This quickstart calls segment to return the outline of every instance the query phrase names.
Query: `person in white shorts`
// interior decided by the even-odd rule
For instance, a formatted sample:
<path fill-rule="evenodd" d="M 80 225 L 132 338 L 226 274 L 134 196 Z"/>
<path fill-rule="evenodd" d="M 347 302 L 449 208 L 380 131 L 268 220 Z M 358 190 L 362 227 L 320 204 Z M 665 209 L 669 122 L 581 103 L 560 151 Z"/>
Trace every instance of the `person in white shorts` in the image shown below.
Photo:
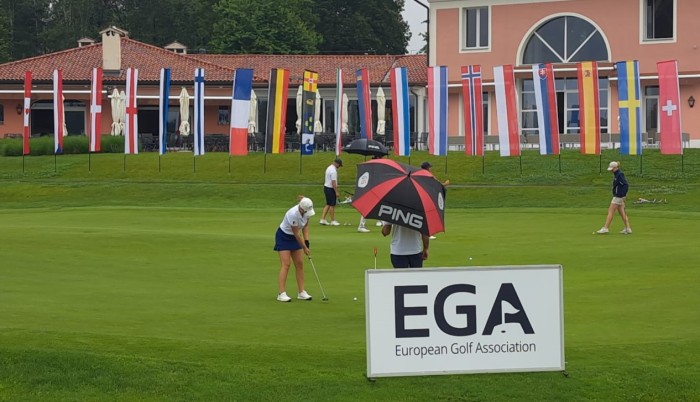
<path fill-rule="evenodd" d="M 619 213 L 625 226 L 625 228 L 619 233 L 624 234 L 631 234 L 632 230 L 630 226 L 629 219 L 625 210 L 625 201 L 629 186 L 627 181 L 623 173 L 620 169 L 620 164 L 616 161 L 611 161 L 607 170 L 612 172 L 614 176 L 612 187 L 613 198 L 609 207 L 605 223 L 602 228 L 595 232 L 598 234 L 605 234 L 609 233 L 609 227 L 612 221 L 615 211 Z"/>

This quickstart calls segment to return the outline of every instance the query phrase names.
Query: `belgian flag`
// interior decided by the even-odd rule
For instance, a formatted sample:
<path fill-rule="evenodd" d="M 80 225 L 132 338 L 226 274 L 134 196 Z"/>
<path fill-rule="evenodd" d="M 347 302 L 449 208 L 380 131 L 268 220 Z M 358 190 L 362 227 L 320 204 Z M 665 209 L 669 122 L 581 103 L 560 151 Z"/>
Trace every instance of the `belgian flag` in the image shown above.
<path fill-rule="evenodd" d="M 265 153 L 284 153 L 285 145 L 284 139 L 286 127 L 286 113 L 288 97 L 289 75 L 289 69 L 271 69 L 269 81 L 267 117 L 265 148 Z"/>

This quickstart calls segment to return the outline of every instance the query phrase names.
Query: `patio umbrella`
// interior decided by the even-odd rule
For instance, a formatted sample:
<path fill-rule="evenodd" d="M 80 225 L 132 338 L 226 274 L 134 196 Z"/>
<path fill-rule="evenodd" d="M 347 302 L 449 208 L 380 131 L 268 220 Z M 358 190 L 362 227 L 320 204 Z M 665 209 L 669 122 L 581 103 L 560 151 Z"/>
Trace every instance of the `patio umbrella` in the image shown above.
<path fill-rule="evenodd" d="M 126 102 L 126 95 L 124 91 L 123 90 L 120 92 L 118 105 L 119 115 L 119 122 L 121 136 L 125 134 Z"/>
<path fill-rule="evenodd" d="M 180 121 L 179 132 L 181 136 L 189 136 L 191 129 L 189 121 L 189 108 L 190 96 L 186 88 L 183 87 L 180 94 L 179 98 L 180 106 Z"/>
<path fill-rule="evenodd" d="M 315 101 L 314 124 L 314 133 L 319 133 L 323 132 L 323 127 L 320 121 L 321 113 L 321 106 L 322 102 L 320 94 L 317 88 L 315 95 Z"/>
<path fill-rule="evenodd" d="M 367 156 L 375 156 L 380 157 L 388 155 L 388 151 L 385 146 L 381 143 L 375 140 L 371 140 L 364 138 L 360 139 L 357 139 L 349 143 L 343 150 L 344 151 L 353 154 L 357 154 Z"/>
<path fill-rule="evenodd" d="M 63 117 L 62 115 L 63 127 L 63 135 L 64 137 L 68 135 L 68 133 L 65 116 L 65 96 L 62 95 L 62 101 L 64 106 L 62 109 Z"/>
<path fill-rule="evenodd" d="M 377 93 L 377 120 L 378 118 L 377 127 L 377 134 L 384 135 L 385 133 L 385 124 L 386 126 L 385 118 L 386 98 L 383 89 L 379 86 Z"/>
<path fill-rule="evenodd" d="M 248 127 L 248 134 L 254 134 L 257 130 L 257 114 L 258 104 L 257 97 L 254 91 L 255 90 L 251 90 L 250 109 L 250 113 Z"/>
<path fill-rule="evenodd" d="M 348 110 L 349 100 L 347 96 L 348 95 L 344 93 L 342 99 L 342 107 L 343 109 L 341 125 L 341 132 L 344 133 L 348 133 L 349 131 L 348 120 Z"/>
<path fill-rule="evenodd" d="M 303 89 L 302 85 L 299 85 L 299 86 L 296 97 L 296 105 L 297 119 L 296 123 L 297 133 L 301 134 L 302 104 L 303 93 Z"/>
<path fill-rule="evenodd" d="M 357 181 L 352 206 L 358 210 L 363 217 L 377 219 L 394 224 L 416 230 L 427 236 L 444 231 L 445 190 L 441 183 L 427 170 L 407 165 L 386 159 L 374 159 L 357 165 Z"/>
<path fill-rule="evenodd" d="M 120 95 L 118 90 L 115 87 L 110 98 L 111 113 L 113 122 L 111 126 L 111 135 L 115 136 L 122 134 L 121 129 L 119 122 L 120 111 L 119 108 L 119 103 Z"/>

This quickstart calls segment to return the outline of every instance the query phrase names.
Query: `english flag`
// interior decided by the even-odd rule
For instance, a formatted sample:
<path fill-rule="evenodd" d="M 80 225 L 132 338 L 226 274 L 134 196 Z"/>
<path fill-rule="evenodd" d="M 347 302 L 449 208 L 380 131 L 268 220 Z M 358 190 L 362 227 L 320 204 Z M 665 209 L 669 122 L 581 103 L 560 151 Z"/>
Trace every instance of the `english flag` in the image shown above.
<path fill-rule="evenodd" d="M 659 104 L 660 108 L 659 117 L 660 143 L 660 150 L 661 154 L 682 154 L 682 134 L 679 85 L 678 72 L 678 65 L 676 60 L 657 62 L 657 69 L 659 80 Z"/>
<path fill-rule="evenodd" d="M 64 118 L 63 88 L 62 81 L 62 70 L 55 69 L 53 73 L 53 95 L 54 117 L 54 153 L 59 154 L 63 152 L 63 137 L 67 134 L 65 133 Z"/>
<path fill-rule="evenodd" d="M 128 68 L 127 71 L 127 79 L 125 97 L 125 111 L 126 111 L 124 132 L 125 138 L 125 145 L 124 150 L 125 154 L 138 154 L 138 120 L 137 97 L 138 75 L 138 69 Z"/>
<path fill-rule="evenodd" d="M 494 66 L 494 78 L 496 101 L 498 118 L 499 146 L 501 156 L 520 156 L 519 124 L 515 86 L 514 70 L 512 65 Z"/>
<path fill-rule="evenodd" d="M 30 155 L 30 128 L 29 121 L 30 123 L 31 97 L 32 75 L 31 71 L 25 71 L 24 92 L 24 97 L 23 120 L 23 155 Z"/>
<path fill-rule="evenodd" d="M 103 72 L 102 68 L 93 68 L 91 80 L 90 111 L 90 118 L 89 147 L 90 152 L 100 152 L 101 144 L 101 127 L 102 105 Z"/>
<path fill-rule="evenodd" d="M 483 143 L 483 109 L 482 78 L 480 65 L 461 66 L 462 95 L 463 100 L 465 150 L 466 155 L 471 156 L 484 156 Z"/>

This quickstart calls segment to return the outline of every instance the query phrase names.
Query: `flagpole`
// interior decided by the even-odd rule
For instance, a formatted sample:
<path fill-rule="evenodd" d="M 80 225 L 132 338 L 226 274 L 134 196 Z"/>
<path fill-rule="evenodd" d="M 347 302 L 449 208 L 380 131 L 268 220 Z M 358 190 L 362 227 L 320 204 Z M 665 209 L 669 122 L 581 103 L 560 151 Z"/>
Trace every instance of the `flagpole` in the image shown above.
<path fill-rule="evenodd" d="M 558 155 L 559 168 L 559 172 L 560 174 L 562 173 L 561 156 L 561 151 Z"/>
<path fill-rule="evenodd" d="M 158 160 L 158 171 L 160 174 L 161 170 L 161 156 L 159 153 Z"/>
<path fill-rule="evenodd" d="M 193 155 L 193 173 L 196 173 L 196 156 Z"/>
<path fill-rule="evenodd" d="M 88 170 L 91 174 L 91 153 L 92 152 L 88 151 Z"/>
<path fill-rule="evenodd" d="M 519 155 L 519 162 L 520 174 L 522 177 L 522 155 Z"/>
<path fill-rule="evenodd" d="M 448 154 L 446 151 L 445 158 L 445 174 L 447 174 L 448 170 Z"/>
<path fill-rule="evenodd" d="M 126 162 L 126 154 L 124 154 L 123 161 L 123 172 L 125 172 Z"/>
<path fill-rule="evenodd" d="M 302 174 L 302 157 L 301 146 L 303 146 L 304 145 L 300 145 L 300 152 L 299 156 L 300 154 L 299 165 L 299 173 Z"/>
<path fill-rule="evenodd" d="M 485 173 L 485 155 L 482 155 L 482 175 L 486 174 Z"/>
<path fill-rule="evenodd" d="M 683 174 L 684 171 L 684 155 L 685 154 L 681 153 L 681 170 Z"/>
<path fill-rule="evenodd" d="M 640 154 L 640 176 L 643 175 L 643 154 Z"/>
<path fill-rule="evenodd" d="M 24 175 L 25 171 L 25 156 L 23 153 L 22 158 L 22 172 Z"/>
<path fill-rule="evenodd" d="M 267 151 L 266 153 L 265 151 L 264 156 L 263 173 L 266 173 L 266 163 Z"/>
<path fill-rule="evenodd" d="M 228 164 L 228 173 L 230 176 L 231 170 L 231 156 L 229 153 Z"/>
<path fill-rule="evenodd" d="M 54 171 L 57 172 L 57 155 L 58 154 L 54 153 Z"/>
<path fill-rule="evenodd" d="M 599 174 L 602 173 L 602 153 L 600 153 L 599 156 Z"/>

